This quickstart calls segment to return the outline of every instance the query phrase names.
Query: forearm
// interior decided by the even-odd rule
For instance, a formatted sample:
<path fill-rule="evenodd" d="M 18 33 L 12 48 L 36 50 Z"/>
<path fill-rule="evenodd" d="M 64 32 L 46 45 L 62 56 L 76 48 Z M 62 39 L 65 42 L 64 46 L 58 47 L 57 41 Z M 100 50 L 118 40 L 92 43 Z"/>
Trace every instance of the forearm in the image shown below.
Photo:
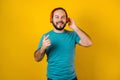
<path fill-rule="evenodd" d="M 92 42 L 90 38 L 84 31 L 77 27 L 76 26 L 73 30 L 75 31 L 80 38 L 81 39 L 79 43 L 83 46 L 91 46 L 92 44 Z"/>
<path fill-rule="evenodd" d="M 47 50 L 42 46 L 41 48 L 35 51 L 34 56 L 35 60 L 38 62 L 42 60 L 45 54 L 45 50 Z"/>

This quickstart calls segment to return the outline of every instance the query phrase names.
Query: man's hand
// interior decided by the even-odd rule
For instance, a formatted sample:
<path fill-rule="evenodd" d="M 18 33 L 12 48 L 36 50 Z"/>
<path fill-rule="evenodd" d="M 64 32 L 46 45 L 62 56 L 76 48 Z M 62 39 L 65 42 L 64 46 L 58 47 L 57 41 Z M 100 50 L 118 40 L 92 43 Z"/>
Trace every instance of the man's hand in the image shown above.
<path fill-rule="evenodd" d="M 38 62 L 42 60 L 45 54 L 45 51 L 47 47 L 51 45 L 51 43 L 49 39 L 48 40 L 49 35 L 45 36 L 44 36 L 43 40 L 42 43 L 43 41 L 41 48 L 35 51 L 34 56 L 35 60 Z"/>
<path fill-rule="evenodd" d="M 75 31 L 80 38 L 81 40 L 79 42 L 80 45 L 85 46 L 91 46 L 92 44 L 92 42 L 89 36 L 82 30 L 78 27 L 76 25 L 74 20 L 72 19 L 71 18 L 69 24 L 68 22 L 69 27 L 73 29 L 73 31 Z"/>
<path fill-rule="evenodd" d="M 70 18 L 70 22 L 68 24 L 69 27 L 73 29 L 73 30 L 77 28 L 76 24 L 74 20 Z"/>
<path fill-rule="evenodd" d="M 48 39 L 49 35 L 45 36 L 44 35 L 42 47 L 45 49 L 51 45 L 51 41 Z"/>

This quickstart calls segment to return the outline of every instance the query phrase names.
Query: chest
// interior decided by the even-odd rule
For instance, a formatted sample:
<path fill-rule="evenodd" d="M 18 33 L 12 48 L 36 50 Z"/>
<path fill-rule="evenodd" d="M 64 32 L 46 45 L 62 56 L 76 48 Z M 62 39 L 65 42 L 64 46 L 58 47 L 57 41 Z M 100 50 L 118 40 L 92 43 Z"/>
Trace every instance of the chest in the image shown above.
<path fill-rule="evenodd" d="M 70 35 L 65 35 L 59 36 L 55 35 L 51 35 L 51 37 L 49 38 L 51 42 L 51 44 L 50 48 L 54 48 L 58 49 L 56 48 L 63 49 L 71 49 L 75 47 L 75 42 L 74 38 Z"/>

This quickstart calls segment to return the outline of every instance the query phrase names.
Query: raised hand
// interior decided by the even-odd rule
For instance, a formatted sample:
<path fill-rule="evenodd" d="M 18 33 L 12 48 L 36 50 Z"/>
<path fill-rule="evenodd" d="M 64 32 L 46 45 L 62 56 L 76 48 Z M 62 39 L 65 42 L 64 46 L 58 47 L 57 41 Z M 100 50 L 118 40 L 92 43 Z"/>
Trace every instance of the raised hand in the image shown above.
<path fill-rule="evenodd" d="M 69 21 L 68 26 L 74 30 L 77 26 L 76 25 L 75 21 L 73 19 L 69 18 L 70 19 L 70 23 Z"/>
<path fill-rule="evenodd" d="M 44 36 L 43 40 L 42 47 L 46 48 L 45 49 L 51 45 L 51 41 L 48 39 L 49 35 L 45 36 Z"/>

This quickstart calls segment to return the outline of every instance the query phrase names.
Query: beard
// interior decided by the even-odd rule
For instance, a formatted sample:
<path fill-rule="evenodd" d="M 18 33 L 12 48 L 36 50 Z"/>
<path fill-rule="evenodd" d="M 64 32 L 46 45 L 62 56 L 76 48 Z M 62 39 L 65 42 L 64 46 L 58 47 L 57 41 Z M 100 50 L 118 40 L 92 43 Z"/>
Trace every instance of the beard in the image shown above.
<path fill-rule="evenodd" d="M 60 31 L 64 29 L 66 25 L 67 24 L 62 21 L 60 21 L 58 22 L 56 22 L 56 25 L 53 21 L 52 23 L 55 29 L 60 30 Z M 62 24 L 62 25 L 58 27 L 57 26 L 60 22 Z"/>

